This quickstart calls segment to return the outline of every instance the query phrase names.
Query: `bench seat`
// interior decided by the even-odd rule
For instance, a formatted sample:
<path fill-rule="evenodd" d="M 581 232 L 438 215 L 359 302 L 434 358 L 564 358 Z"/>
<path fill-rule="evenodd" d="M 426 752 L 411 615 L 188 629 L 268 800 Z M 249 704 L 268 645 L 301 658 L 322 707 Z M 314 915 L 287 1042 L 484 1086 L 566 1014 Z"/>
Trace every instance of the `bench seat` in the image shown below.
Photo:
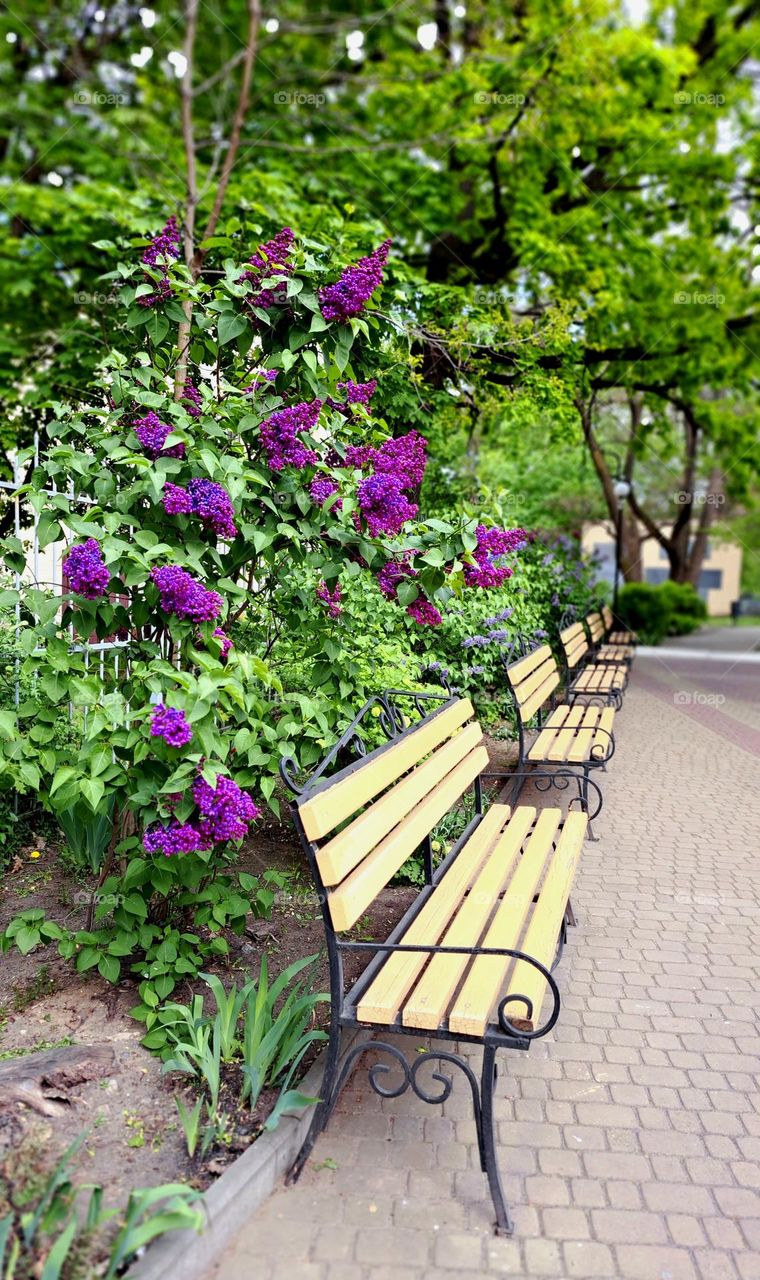
<path fill-rule="evenodd" d="M 493 804 L 404 933 L 397 939 L 398 945 L 502 948 L 523 950 L 549 968 L 552 964 L 572 883 L 587 827 L 587 814 L 571 811 L 563 822 L 560 808 L 537 809 L 525 804 L 512 811 L 508 805 Z M 504 1015 L 520 1030 L 532 1031 L 538 1023 L 547 983 L 539 970 L 522 961 L 500 956 L 398 952 L 390 955 L 356 1005 L 356 1018 L 362 1024 L 394 1026 L 478 1037 L 484 1036 L 489 1025 L 497 1024 L 495 1009 L 505 996 L 526 996 L 530 1002 L 508 1002 Z"/>
<path fill-rule="evenodd" d="M 614 644 L 610 642 L 602 645 L 596 654 L 594 660 L 597 662 L 610 662 L 617 663 L 624 662 L 629 663 L 635 655 L 635 650 L 633 646 L 629 644 Z"/>
<path fill-rule="evenodd" d="M 571 688 L 572 696 L 578 693 L 595 694 L 623 694 L 627 680 L 627 669 L 623 664 L 607 662 L 586 666 L 573 680 Z"/>
<path fill-rule="evenodd" d="M 528 760 L 533 763 L 582 763 L 603 758 L 609 751 L 615 715 L 615 708 L 561 704 L 550 715 L 528 753 Z"/>
<path fill-rule="evenodd" d="M 636 642 L 637 638 L 635 633 L 624 630 L 612 632 L 608 638 L 608 643 L 614 646 L 633 646 Z"/>

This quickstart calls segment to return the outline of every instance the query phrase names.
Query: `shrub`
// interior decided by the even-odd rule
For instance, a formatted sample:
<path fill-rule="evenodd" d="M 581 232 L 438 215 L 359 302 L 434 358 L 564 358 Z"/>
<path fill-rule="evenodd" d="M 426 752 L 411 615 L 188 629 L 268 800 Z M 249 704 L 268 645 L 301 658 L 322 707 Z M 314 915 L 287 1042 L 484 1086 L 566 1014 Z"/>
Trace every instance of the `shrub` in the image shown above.
<path fill-rule="evenodd" d="M 660 643 L 666 636 L 688 634 L 695 630 L 707 616 L 706 605 L 691 584 L 681 584 L 669 581 L 656 586 L 643 583 L 626 584 L 619 593 L 617 613 L 624 626 L 636 632 L 641 642 L 655 645 Z"/>

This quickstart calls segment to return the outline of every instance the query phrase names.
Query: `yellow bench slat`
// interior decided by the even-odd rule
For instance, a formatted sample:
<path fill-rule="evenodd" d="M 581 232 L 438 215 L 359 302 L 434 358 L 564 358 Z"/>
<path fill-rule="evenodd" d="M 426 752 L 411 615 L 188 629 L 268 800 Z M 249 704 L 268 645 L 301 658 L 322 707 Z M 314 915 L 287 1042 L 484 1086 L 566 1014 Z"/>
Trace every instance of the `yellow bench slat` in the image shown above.
<path fill-rule="evenodd" d="M 479 722 L 473 722 L 458 732 L 421 765 L 395 785 L 318 851 L 317 860 L 323 883 L 328 886 L 337 885 L 432 789 L 461 760 L 484 739 Z"/>
<path fill-rule="evenodd" d="M 535 808 L 520 806 L 500 837 L 491 856 L 473 884 L 470 891 L 441 940 L 441 945 L 470 947 L 476 945 L 493 910 L 536 814 Z M 404 1006 L 402 1020 L 404 1026 L 433 1029 L 439 1026 L 452 995 L 471 957 L 467 955 L 439 955 L 433 955 L 419 982 Z M 546 827 L 547 819 L 541 814 L 536 825 Z"/>
<path fill-rule="evenodd" d="M 571 709 L 568 704 L 563 703 L 554 710 L 528 753 L 528 759 L 544 759 L 546 752 L 550 747 L 559 731 L 564 726 Z"/>
<path fill-rule="evenodd" d="M 574 879 L 587 827 L 587 815 L 575 812 L 568 815 L 538 899 L 519 949 L 550 968 L 555 954 L 559 930 Z M 519 1029 L 532 1030 L 541 1025 L 540 1014 L 547 987 L 547 981 L 538 970 L 524 961 L 516 960 L 506 993 L 527 996 L 532 1005 L 532 1017 L 527 1012 L 529 1006 L 516 1003 L 505 1008 L 505 1017 Z M 522 1007 L 526 1012 L 520 1018 L 519 1011 Z"/>
<path fill-rule="evenodd" d="M 509 806 L 496 804 L 490 808 L 432 894 L 399 942 L 408 945 L 416 943 L 437 944 L 442 932 L 511 815 Z M 386 1025 L 394 1020 L 405 996 L 430 958 L 428 952 L 391 954 L 357 1005 L 357 1019 Z"/>
<path fill-rule="evenodd" d="M 488 754 L 484 747 L 480 746 L 469 753 L 385 839 L 334 889 L 329 892 L 328 904 L 334 928 L 339 931 L 350 928 L 424 838 L 488 764 Z"/>
<path fill-rule="evenodd" d="M 352 774 L 330 786 L 299 806 L 299 814 L 307 839 L 314 840 L 323 837 L 357 811 L 454 733 L 456 729 L 475 715 L 469 699 L 460 699 L 432 716 L 402 739 L 364 766 L 360 765 Z"/>
<path fill-rule="evenodd" d="M 547 862 L 553 851 L 552 844 L 562 817 L 561 809 L 545 809 L 541 813 L 502 901 L 482 943 L 483 947 L 516 948 Z M 483 1035 L 489 1015 L 502 985 L 505 973 L 512 962 L 509 957 L 475 956 L 472 961 L 465 980 L 454 1000 L 449 1015 L 448 1024 L 450 1032 L 474 1035 Z"/>
<path fill-rule="evenodd" d="M 565 727 L 560 730 L 547 752 L 544 758 L 553 762 L 566 760 L 569 752 L 579 737 L 581 732 L 586 733 L 585 728 L 580 728 L 588 723 L 587 713 L 596 709 L 588 708 L 576 703 L 565 721 Z M 588 745 L 590 746 L 591 738 L 589 733 Z M 597 723 L 595 718 L 593 724 Z"/>
<path fill-rule="evenodd" d="M 560 675 L 555 663 L 552 670 L 546 680 L 531 698 L 520 707 L 523 722 L 527 722 L 545 703 L 553 691 L 560 684 Z"/>

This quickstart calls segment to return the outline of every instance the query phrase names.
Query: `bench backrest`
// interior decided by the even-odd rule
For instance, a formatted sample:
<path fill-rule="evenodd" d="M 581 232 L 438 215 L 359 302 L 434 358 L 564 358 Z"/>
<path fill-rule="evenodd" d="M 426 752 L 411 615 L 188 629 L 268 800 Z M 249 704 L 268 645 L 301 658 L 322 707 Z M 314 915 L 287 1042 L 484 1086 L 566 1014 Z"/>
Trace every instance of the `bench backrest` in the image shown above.
<path fill-rule="evenodd" d="M 605 630 L 608 633 L 612 628 L 614 619 L 612 612 L 609 606 L 605 604 L 602 608 L 601 612 Z"/>
<path fill-rule="evenodd" d="M 351 927 L 456 802 L 462 798 L 489 762 L 482 731 L 468 699 L 457 699 L 425 717 L 392 742 L 381 747 L 320 785 L 317 791 L 296 799 L 294 807 L 304 835 L 312 846 L 334 930 L 343 931 Z"/>
<path fill-rule="evenodd" d="M 572 669 L 577 666 L 589 649 L 586 633 L 582 623 L 578 622 L 567 627 L 560 632 L 560 638 L 563 648 L 568 668 Z"/>
<path fill-rule="evenodd" d="M 592 643 L 596 644 L 603 639 L 605 632 L 604 624 L 601 615 L 597 612 L 593 612 L 588 615 L 586 619 L 586 624 L 589 630 Z"/>
<path fill-rule="evenodd" d="M 548 699 L 560 682 L 560 673 L 551 648 L 547 645 L 542 645 L 526 657 L 520 659 L 506 668 L 512 690 L 522 721 L 526 721 L 538 711 Z"/>

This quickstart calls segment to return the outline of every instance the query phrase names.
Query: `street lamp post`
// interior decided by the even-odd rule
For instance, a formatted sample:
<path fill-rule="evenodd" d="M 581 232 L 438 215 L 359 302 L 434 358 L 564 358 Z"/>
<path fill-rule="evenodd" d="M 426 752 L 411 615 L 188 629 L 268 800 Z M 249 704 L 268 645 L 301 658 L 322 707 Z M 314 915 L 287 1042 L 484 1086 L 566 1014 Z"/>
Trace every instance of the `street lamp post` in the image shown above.
<path fill-rule="evenodd" d="M 615 565 L 613 595 L 613 614 L 617 616 L 621 553 L 623 511 L 625 501 L 631 493 L 631 483 L 620 473 L 612 484 L 617 501 L 615 523 Z"/>

